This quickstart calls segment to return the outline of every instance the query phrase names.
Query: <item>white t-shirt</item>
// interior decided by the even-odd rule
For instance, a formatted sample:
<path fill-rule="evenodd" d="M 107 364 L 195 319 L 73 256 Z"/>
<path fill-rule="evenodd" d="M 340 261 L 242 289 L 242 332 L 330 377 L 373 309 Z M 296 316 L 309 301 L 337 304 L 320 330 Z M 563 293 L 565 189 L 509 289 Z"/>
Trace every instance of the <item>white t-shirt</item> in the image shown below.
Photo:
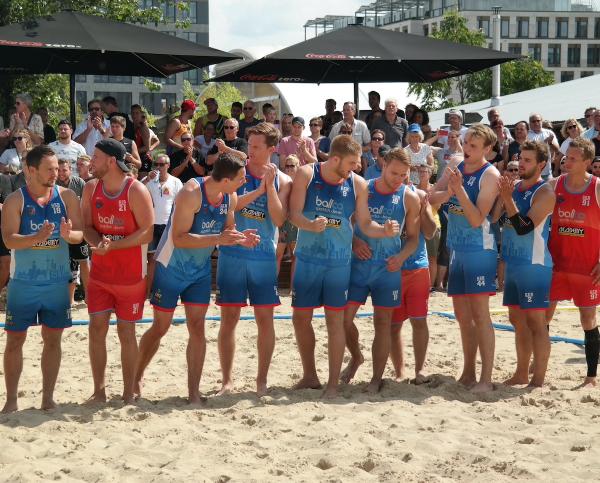
<path fill-rule="evenodd" d="M 155 219 L 155 224 L 160 225 L 166 225 L 169 219 L 175 198 L 178 193 L 182 188 L 183 184 L 180 179 L 169 174 L 167 180 L 163 183 L 159 183 L 158 178 L 151 180 L 145 185 L 149 191 L 153 200 Z"/>
<path fill-rule="evenodd" d="M 77 159 L 81 156 L 86 154 L 85 148 L 80 144 L 72 140 L 67 144 L 63 144 L 58 140 L 53 142 L 48 145 L 54 152 L 58 159 L 63 159 L 71 161 L 71 166 L 73 173 L 78 173 L 77 168 Z"/>
<path fill-rule="evenodd" d="M 15 148 L 11 148 L 5 150 L 0 157 L 0 164 L 8 167 L 12 166 L 14 171 L 20 171 L 22 168 L 22 159 Z"/>
<path fill-rule="evenodd" d="M 443 146 L 444 149 L 448 148 L 448 132 L 453 129 L 448 126 L 444 127 L 440 127 L 438 131 L 438 138 L 437 143 Z M 468 130 L 469 129 L 465 126 L 460 126 L 460 136 L 461 144 L 464 140 L 465 135 Z"/>
<path fill-rule="evenodd" d="M 97 142 L 103 139 L 102 135 L 96 128 L 92 128 L 85 141 L 83 145 L 86 151 L 89 156 L 93 156 L 95 146 Z M 74 133 L 73 132 L 72 138 L 75 139 L 87 129 L 87 119 L 77 126 Z M 104 124 L 105 129 L 110 129 L 110 122 L 105 119 Z"/>
<path fill-rule="evenodd" d="M 566 155 L 568 149 L 573 139 L 571 137 L 567 137 L 562 143 L 560 147 L 560 150 L 562 154 Z"/>
<path fill-rule="evenodd" d="M 365 146 L 369 144 L 371 140 L 370 132 L 365 122 L 355 119 L 353 125 L 352 136 L 361 146 Z M 330 133 L 328 137 L 332 140 L 338 135 L 342 125 L 345 121 L 343 120 L 333 125 Z"/>
<path fill-rule="evenodd" d="M 419 143 L 419 152 L 415 153 L 410 147 L 410 145 L 404 148 L 406 152 L 410 159 L 411 167 L 423 166 L 427 165 L 427 158 L 432 152 L 431 147 L 428 145 L 423 143 Z"/>
<path fill-rule="evenodd" d="M 529 129 L 527 139 L 531 141 L 536 141 L 546 143 L 546 139 L 551 136 L 555 137 L 554 133 L 550 130 L 543 127 L 539 133 L 533 132 L 535 131 Z M 543 176 L 547 176 L 551 173 L 551 169 L 552 151 L 550 146 L 551 145 L 547 144 L 548 156 L 548 161 L 545 166 L 541 174 Z"/>
<path fill-rule="evenodd" d="M 212 138 L 209 143 L 206 143 L 206 141 L 204 135 L 200 135 L 195 137 L 195 141 L 197 142 L 200 147 L 198 148 L 202 155 L 206 158 L 208 151 L 215 145 L 216 141 L 216 139 Z"/>

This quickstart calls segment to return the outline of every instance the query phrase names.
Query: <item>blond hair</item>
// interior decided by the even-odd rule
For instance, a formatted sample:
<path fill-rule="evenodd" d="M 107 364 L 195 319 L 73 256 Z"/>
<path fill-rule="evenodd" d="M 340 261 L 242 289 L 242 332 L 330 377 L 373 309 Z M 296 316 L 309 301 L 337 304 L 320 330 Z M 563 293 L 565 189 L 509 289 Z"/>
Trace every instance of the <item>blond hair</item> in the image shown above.
<path fill-rule="evenodd" d="M 404 148 L 399 147 L 391 149 L 384 157 L 384 160 L 387 165 L 394 161 L 397 161 L 409 167 L 411 166 L 409 157 Z"/>
<path fill-rule="evenodd" d="M 465 139 L 472 136 L 481 139 L 484 143 L 484 147 L 494 146 L 497 142 L 497 137 L 490 127 L 480 123 L 478 123 L 470 127 L 465 135 Z"/>
<path fill-rule="evenodd" d="M 584 160 L 593 160 L 595 156 L 595 147 L 592 141 L 579 137 L 572 140 L 568 148 L 574 148 L 580 150 L 583 156 Z"/>
<path fill-rule="evenodd" d="M 337 135 L 333 140 L 331 144 L 329 155 L 330 157 L 335 156 L 342 158 L 350 155 L 361 156 L 362 154 L 362 148 L 360 144 L 349 135 Z"/>

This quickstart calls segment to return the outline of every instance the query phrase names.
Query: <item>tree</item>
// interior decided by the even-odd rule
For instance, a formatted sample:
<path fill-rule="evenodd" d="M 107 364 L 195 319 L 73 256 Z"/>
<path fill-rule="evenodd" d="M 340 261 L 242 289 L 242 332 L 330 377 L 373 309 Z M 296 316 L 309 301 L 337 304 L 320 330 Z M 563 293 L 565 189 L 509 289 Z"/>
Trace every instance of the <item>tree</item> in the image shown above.
<path fill-rule="evenodd" d="M 193 99 L 199 107 L 194 116 L 194 121 L 202 116 L 206 115 L 207 111 L 203 101 L 209 98 L 215 98 L 219 107 L 218 112 L 225 117 L 231 117 L 231 104 L 236 101 L 243 103 L 247 100 L 243 95 L 240 90 L 230 83 L 217 83 L 211 82 L 205 88 L 198 92 L 194 91 L 190 81 L 184 80 L 182 87 L 183 99 Z"/>

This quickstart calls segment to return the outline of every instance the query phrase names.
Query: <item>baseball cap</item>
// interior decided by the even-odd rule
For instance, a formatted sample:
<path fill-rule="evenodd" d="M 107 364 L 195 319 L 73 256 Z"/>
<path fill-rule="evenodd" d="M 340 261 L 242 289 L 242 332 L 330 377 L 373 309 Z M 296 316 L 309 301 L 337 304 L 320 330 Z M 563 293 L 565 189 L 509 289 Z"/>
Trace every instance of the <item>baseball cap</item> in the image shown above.
<path fill-rule="evenodd" d="M 293 117 L 292 124 L 299 124 L 303 126 L 303 127 L 305 126 L 305 122 L 304 118 L 300 117 L 300 116 Z"/>
<path fill-rule="evenodd" d="M 193 100 L 187 99 L 183 101 L 181 105 L 181 110 L 184 111 L 195 111 L 196 107 L 197 107 L 195 102 Z"/>
<path fill-rule="evenodd" d="M 391 151 L 391 147 L 389 145 L 383 144 L 385 145 L 380 146 L 378 150 L 378 151 L 379 156 L 383 156 L 382 157 L 386 155 Z"/>
<path fill-rule="evenodd" d="M 458 116 L 462 121 L 463 116 L 461 111 L 456 109 L 450 109 L 448 113 L 448 116 L 452 116 L 453 115 Z"/>
<path fill-rule="evenodd" d="M 421 127 L 418 123 L 414 123 L 409 125 L 408 132 L 411 133 L 420 133 L 421 131 Z"/>
<path fill-rule="evenodd" d="M 126 150 L 124 145 L 120 142 L 116 140 L 111 138 L 106 138 L 108 139 L 103 139 L 96 143 L 95 147 L 103 152 L 108 155 L 115 157 L 118 165 L 123 172 L 129 172 L 130 168 L 126 165 L 125 160 Z"/>

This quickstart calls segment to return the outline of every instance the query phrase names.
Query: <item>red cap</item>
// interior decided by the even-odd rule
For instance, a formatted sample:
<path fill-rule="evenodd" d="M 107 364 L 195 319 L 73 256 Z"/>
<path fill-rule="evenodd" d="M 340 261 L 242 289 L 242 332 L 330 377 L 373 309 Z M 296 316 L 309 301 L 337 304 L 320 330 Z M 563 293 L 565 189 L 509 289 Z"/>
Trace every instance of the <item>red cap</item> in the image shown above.
<path fill-rule="evenodd" d="M 187 99 L 182 102 L 181 107 L 181 111 L 195 111 L 196 107 L 197 107 L 196 104 L 193 100 Z"/>

